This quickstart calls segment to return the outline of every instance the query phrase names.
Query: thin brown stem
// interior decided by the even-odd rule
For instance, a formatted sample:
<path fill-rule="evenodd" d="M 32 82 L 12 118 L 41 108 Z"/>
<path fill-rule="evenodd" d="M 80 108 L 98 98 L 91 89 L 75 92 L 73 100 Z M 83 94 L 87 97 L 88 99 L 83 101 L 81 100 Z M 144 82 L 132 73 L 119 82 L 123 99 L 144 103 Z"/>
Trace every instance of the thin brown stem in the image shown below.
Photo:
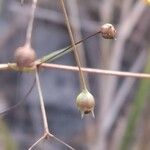
<path fill-rule="evenodd" d="M 47 134 L 49 131 L 48 124 L 46 112 L 45 108 L 44 101 L 41 88 L 39 77 L 37 69 L 35 70 L 36 76 L 36 80 L 38 91 L 39 96 L 40 100 L 40 105 L 42 113 L 44 128 L 44 130 Z"/>
<path fill-rule="evenodd" d="M 100 34 L 101 33 L 101 29 L 100 31 L 98 31 L 86 37 L 75 43 L 75 46 L 86 41 L 91 38 L 95 36 L 96 35 Z M 67 50 L 73 47 L 73 45 L 72 45 L 68 46 L 69 47 L 65 50 Z"/>
<path fill-rule="evenodd" d="M 53 135 L 54 140 L 55 140 L 60 143 L 64 145 L 68 148 L 72 150 L 74 150 L 76 149 L 72 147 L 66 143 L 54 136 Z"/>
<path fill-rule="evenodd" d="M 106 70 L 102 69 L 86 68 L 82 68 L 80 69 L 84 72 L 96 74 L 110 75 L 115 76 L 125 77 L 140 78 L 150 79 L 150 74 L 144 73 L 136 73 L 130 72 L 118 71 Z M 79 71 L 78 67 L 73 66 L 69 66 L 65 65 L 55 64 L 44 63 L 40 66 L 43 67 L 52 69 L 51 68 L 66 70 L 71 71 Z"/>
<path fill-rule="evenodd" d="M 150 74 L 144 73 L 134 73 L 130 72 L 118 71 L 107 70 L 101 69 L 85 68 L 81 68 L 81 70 L 88 73 L 101 74 L 106 75 L 110 75 L 124 77 L 129 77 L 150 79 Z M 52 68 L 65 70 L 72 71 L 79 71 L 79 68 L 77 67 L 64 65 L 56 64 L 44 63 L 39 66 L 45 68 L 50 68 L 50 69 Z M 17 67 L 15 63 L 12 63 L 8 64 L 0 64 L 0 71 L 2 71 L 6 70 L 13 71 L 11 70 L 17 71 Z M 33 68 L 32 71 L 34 70 Z"/>
<path fill-rule="evenodd" d="M 65 17 L 66 23 L 70 37 L 72 45 L 74 49 L 73 49 L 75 57 L 79 70 L 79 74 L 81 87 L 82 91 L 84 88 L 86 90 L 87 89 L 85 79 L 83 73 L 81 69 L 81 65 L 78 51 L 77 50 L 73 35 L 71 28 L 71 24 L 70 24 L 68 16 L 66 10 L 64 0 L 60 0 L 63 11 Z"/>
<path fill-rule="evenodd" d="M 34 79 L 33 83 L 29 90 L 26 94 L 24 98 L 22 99 L 14 105 L 9 107 L 10 108 L 3 110 L 5 111 L 0 111 L 0 116 L 2 116 L 9 112 L 13 110 L 22 104 L 27 98 L 31 92 L 34 87 L 35 83 L 36 80 Z"/>
<path fill-rule="evenodd" d="M 26 35 L 26 45 L 29 45 L 30 47 L 31 43 L 31 38 L 33 27 L 34 18 L 35 14 L 36 4 L 37 6 L 37 0 L 33 0 L 31 10 L 30 20 L 29 21 L 27 30 Z"/>
<path fill-rule="evenodd" d="M 43 136 L 34 143 L 28 150 L 31 150 L 43 140 L 45 139 L 45 135 Z"/>
<path fill-rule="evenodd" d="M 71 52 L 73 47 L 74 46 L 70 45 L 69 46 L 61 50 L 61 52 L 60 52 L 52 58 L 53 57 L 48 57 L 48 55 L 43 59 L 39 59 L 39 61 L 40 61 L 38 65 L 40 66 L 41 64 L 50 60 L 52 61 L 53 58 L 53 60 L 60 57 L 64 55 L 70 51 Z M 100 31 L 99 31 L 95 33 L 87 37 L 86 37 L 79 41 L 74 44 L 77 45 L 83 42 L 84 42 L 90 38 L 93 37 L 98 34 L 102 32 Z"/>
<path fill-rule="evenodd" d="M 31 150 L 32 149 L 37 145 L 43 140 L 45 139 L 52 138 L 56 141 L 60 143 L 65 146 L 71 150 L 75 150 L 75 148 L 74 148 L 61 140 L 49 132 L 45 132 L 43 136 L 38 139 L 28 150 Z"/>
<path fill-rule="evenodd" d="M 74 44 L 77 45 L 87 40 L 92 37 L 93 37 L 98 34 L 102 32 L 101 31 L 100 29 L 98 32 L 92 34 L 87 37 L 86 37 L 79 41 Z"/>

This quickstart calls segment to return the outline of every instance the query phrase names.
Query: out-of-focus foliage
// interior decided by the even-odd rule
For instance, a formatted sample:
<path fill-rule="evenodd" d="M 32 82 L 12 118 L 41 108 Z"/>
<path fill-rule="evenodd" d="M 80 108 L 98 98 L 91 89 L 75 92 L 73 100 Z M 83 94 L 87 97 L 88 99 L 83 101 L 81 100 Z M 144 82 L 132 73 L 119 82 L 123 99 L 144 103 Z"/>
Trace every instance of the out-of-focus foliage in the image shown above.
<path fill-rule="evenodd" d="M 138 89 L 135 96 L 134 101 L 131 108 L 131 114 L 129 115 L 129 119 L 127 125 L 126 131 L 124 137 L 123 136 L 123 141 L 121 146 L 121 150 L 128 150 L 130 149 L 130 145 L 133 141 L 134 134 L 136 130 L 139 119 L 141 116 L 141 112 L 142 112 L 144 108 L 144 104 L 145 104 L 148 99 L 149 101 L 150 96 L 149 92 L 150 86 L 150 81 L 146 79 L 142 79 L 144 80 L 141 80 L 138 86 Z M 150 73 L 150 55 L 147 59 L 147 61 L 144 71 L 146 73 Z"/>
<path fill-rule="evenodd" d="M 1 150 L 11 150 L 9 149 L 13 150 L 17 150 L 17 147 L 12 137 L 11 136 L 10 131 L 6 124 L 1 120 L 0 121 L 0 146 Z"/>

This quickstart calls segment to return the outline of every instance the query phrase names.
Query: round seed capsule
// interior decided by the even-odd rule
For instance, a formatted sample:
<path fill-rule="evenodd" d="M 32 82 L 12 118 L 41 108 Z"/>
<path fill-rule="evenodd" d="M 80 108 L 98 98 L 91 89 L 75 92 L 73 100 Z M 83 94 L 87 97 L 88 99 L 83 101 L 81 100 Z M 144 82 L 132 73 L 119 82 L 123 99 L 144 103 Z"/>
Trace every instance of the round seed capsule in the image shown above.
<path fill-rule="evenodd" d="M 26 45 L 25 46 L 17 48 L 14 55 L 14 58 L 16 62 L 18 67 L 20 68 L 27 67 L 32 67 L 34 64 L 36 58 L 36 54 L 35 52 L 30 46 Z"/>
<path fill-rule="evenodd" d="M 102 37 L 106 39 L 114 39 L 116 36 L 116 30 L 112 24 L 107 23 L 103 25 L 102 25 L 100 29 L 101 31 Z"/>
<path fill-rule="evenodd" d="M 83 118 L 84 114 L 87 114 L 92 113 L 92 114 L 94 118 L 94 112 L 95 102 L 94 98 L 92 94 L 86 90 L 84 90 L 77 96 L 76 103 L 77 107 L 81 113 L 81 117 Z"/>

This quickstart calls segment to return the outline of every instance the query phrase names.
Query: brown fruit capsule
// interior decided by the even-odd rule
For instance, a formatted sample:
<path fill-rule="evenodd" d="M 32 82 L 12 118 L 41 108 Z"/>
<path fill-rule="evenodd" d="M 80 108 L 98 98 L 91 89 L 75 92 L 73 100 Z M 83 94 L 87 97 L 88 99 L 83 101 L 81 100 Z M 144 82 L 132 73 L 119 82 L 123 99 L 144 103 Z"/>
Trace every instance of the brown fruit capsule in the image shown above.
<path fill-rule="evenodd" d="M 76 103 L 78 108 L 81 113 L 81 118 L 83 118 L 85 113 L 86 114 L 92 113 L 92 114 L 94 118 L 94 112 L 95 102 L 94 98 L 92 94 L 86 90 L 84 90 L 77 96 Z"/>
<path fill-rule="evenodd" d="M 34 64 L 36 57 L 35 51 L 30 47 L 30 46 L 26 45 L 25 46 L 17 48 L 14 55 L 15 60 L 19 68 L 28 67 L 32 67 Z"/>
<path fill-rule="evenodd" d="M 102 25 L 100 30 L 101 30 L 102 37 L 106 39 L 114 39 L 116 36 L 116 31 L 113 25 L 108 23 L 107 23 L 103 25 Z"/>

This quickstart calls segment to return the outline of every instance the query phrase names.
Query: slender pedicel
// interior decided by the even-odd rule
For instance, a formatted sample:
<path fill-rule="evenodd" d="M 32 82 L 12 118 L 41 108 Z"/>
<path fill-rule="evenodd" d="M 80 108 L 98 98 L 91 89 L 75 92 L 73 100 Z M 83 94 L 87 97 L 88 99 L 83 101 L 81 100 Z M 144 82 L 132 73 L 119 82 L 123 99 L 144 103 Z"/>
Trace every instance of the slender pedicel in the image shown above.
<path fill-rule="evenodd" d="M 64 0 L 60 0 L 62 8 L 64 14 L 67 27 L 71 41 L 73 48 L 74 55 L 76 60 L 77 65 L 79 69 L 79 74 L 80 82 L 81 90 L 86 90 L 87 89 L 85 79 L 83 73 L 81 69 L 81 64 L 78 51 L 77 52 L 77 47 L 76 47 L 73 35 L 71 28 L 71 24 L 70 24 L 68 16 L 65 5 Z"/>
<path fill-rule="evenodd" d="M 77 52 L 76 44 L 74 40 L 73 34 L 71 28 L 71 27 L 67 13 L 65 6 L 64 0 L 60 0 L 61 2 L 62 7 L 66 22 L 68 30 L 72 44 L 74 55 L 76 59 L 77 65 L 79 69 L 79 73 L 81 89 L 81 93 L 77 97 L 76 102 L 77 106 L 79 109 L 81 113 L 81 117 L 83 118 L 84 114 L 88 114 L 88 113 L 92 112 L 93 115 L 94 113 L 93 109 L 94 111 L 95 102 L 94 98 L 90 92 L 88 92 L 85 80 L 83 73 L 81 69 L 81 64 L 78 51 Z M 91 95 L 92 99 L 90 98 L 89 100 L 89 95 L 90 97 Z M 88 101 L 89 103 L 91 105 L 88 105 Z M 94 115 L 93 116 L 94 118 Z"/>

